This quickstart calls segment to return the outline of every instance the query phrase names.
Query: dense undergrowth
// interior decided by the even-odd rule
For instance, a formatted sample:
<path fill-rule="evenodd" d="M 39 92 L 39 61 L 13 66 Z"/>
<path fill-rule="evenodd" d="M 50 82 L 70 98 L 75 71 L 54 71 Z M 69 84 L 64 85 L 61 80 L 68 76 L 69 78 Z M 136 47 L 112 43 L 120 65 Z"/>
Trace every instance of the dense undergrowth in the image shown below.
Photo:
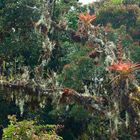
<path fill-rule="evenodd" d="M 113 140 L 117 139 L 122 140 L 134 140 L 140 138 L 140 89 L 139 84 L 140 54 L 140 4 L 138 0 L 131 0 L 131 2 L 126 0 L 104 0 L 87 5 L 82 5 L 75 0 L 51 0 L 47 1 L 41 0 L 0 0 L 0 80 L 2 85 L 29 88 L 40 93 L 43 93 L 51 99 L 51 103 L 43 108 L 35 108 L 30 110 L 24 118 L 24 120 L 17 121 L 14 115 L 9 117 L 11 121 L 7 128 L 4 128 L 3 139 L 6 140 L 12 139 L 41 140 L 63 139 L 68 140 Z M 44 105 L 49 100 L 43 101 Z"/>

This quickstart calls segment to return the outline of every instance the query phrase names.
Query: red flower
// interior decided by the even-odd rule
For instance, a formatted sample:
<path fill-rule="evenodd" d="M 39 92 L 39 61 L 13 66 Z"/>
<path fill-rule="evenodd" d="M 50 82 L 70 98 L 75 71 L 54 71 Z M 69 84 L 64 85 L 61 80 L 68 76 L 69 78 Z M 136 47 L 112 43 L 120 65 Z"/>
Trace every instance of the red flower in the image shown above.
<path fill-rule="evenodd" d="M 70 89 L 68 88 L 64 88 L 63 90 L 63 94 L 67 95 L 68 94 L 69 94 Z"/>
<path fill-rule="evenodd" d="M 73 89 L 69 88 L 64 88 L 63 90 L 63 94 L 64 96 L 68 96 L 76 93 L 77 92 Z"/>
<path fill-rule="evenodd" d="M 113 65 L 106 67 L 110 70 L 112 70 L 124 75 L 127 75 L 135 71 L 136 69 L 137 71 L 140 67 L 140 64 L 134 64 L 130 62 L 116 62 L 118 63 L 114 63 Z"/>
<path fill-rule="evenodd" d="M 89 25 L 92 21 L 96 19 L 96 16 L 94 15 L 95 14 L 91 15 L 88 13 L 86 13 L 86 15 L 83 13 L 82 12 L 79 16 L 79 19 L 87 25 Z"/>

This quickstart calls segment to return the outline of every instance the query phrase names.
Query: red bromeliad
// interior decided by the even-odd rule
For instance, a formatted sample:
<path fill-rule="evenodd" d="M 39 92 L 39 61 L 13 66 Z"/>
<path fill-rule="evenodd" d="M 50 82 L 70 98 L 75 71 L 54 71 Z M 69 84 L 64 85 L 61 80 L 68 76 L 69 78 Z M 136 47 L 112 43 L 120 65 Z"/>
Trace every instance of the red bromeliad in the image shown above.
<path fill-rule="evenodd" d="M 129 62 L 131 61 L 124 61 L 123 63 L 122 57 L 123 55 L 121 43 L 121 39 L 120 35 L 118 35 L 117 48 L 117 62 L 112 65 L 107 67 L 110 71 L 111 70 L 118 72 L 119 74 L 125 76 L 123 75 L 128 76 L 130 74 L 131 74 L 135 71 L 139 69 L 140 69 L 140 64 Z"/>
<path fill-rule="evenodd" d="M 114 65 L 108 66 L 109 71 L 110 70 L 112 70 L 117 72 L 122 75 L 126 75 L 130 74 L 135 71 L 139 69 L 140 69 L 140 64 L 128 62 L 120 62 L 122 61 L 112 64 Z"/>
<path fill-rule="evenodd" d="M 86 13 L 86 15 L 83 13 L 82 12 L 79 16 L 79 19 L 82 21 L 87 25 L 89 25 L 92 21 L 96 19 L 96 16 L 94 15 L 95 14 L 91 15 L 88 13 Z"/>
<path fill-rule="evenodd" d="M 69 88 L 64 88 L 63 91 L 63 95 L 68 96 L 69 95 L 71 95 L 77 92 L 73 89 Z"/>

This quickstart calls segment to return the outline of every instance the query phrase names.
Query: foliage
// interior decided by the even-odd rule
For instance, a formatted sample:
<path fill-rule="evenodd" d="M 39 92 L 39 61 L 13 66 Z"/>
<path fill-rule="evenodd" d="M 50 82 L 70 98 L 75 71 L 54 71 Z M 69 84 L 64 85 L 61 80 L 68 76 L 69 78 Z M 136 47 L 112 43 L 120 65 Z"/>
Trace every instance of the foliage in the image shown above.
<path fill-rule="evenodd" d="M 78 44 L 73 44 L 75 45 L 71 46 L 70 47 L 71 43 L 68 47 L 66 43 L 65 42 L 64 46 L 67 52 L 65 56 L 65 57 L 62 58 L 63 62 L 64 60 L 66 64 L 64 65 L 63 70 L 60 76 L 60 84 L 61 82 L 64 86 L 73 88 L 77 90 L 78 90 L 82 89 L 83 85 L 83 79 L 90 79 L 91 75 L 93 74 L 93 70 L 94 66 L 92 61 L 88 56 L 88 48 L 85 47 L 87 46 L 78 46 Z"/>
<path fill-rule="evenodd" d="M 62 105 L 64 104 L 61 105 L 57 108 L 49 112 L 49 116 L 55 120 L 56 120 L 57 123 L 63 123 L 65 127 L 64 127 L 63 131 L 60 132 L 60 135 L 62 135 L 64 139 L 70 140 L 74 140 L 78 138 L 78 136 L 82 134 L 83 132 L 84 130 L 85 132 L 86 127 L 89 122 L 89 120 L 91 117 L 90 113 L 82 107 L 83 106 L 73 104 L 69 105 Z"/>
<path fill-rule="evenodd" d="M 140 4 L 139 1 L 140 0 L 128 0 L 130 1 L 126 0 L 123 0 L 123 3 L 126 4 Z"/>
<path fill-rule="evenodd" d="M 126 5 L 120 4 L 116 5 L 110 2 L 110 1 L 108 2 L 104 2 L 104 4 L 99 7 L 98 12 L 98 17 L 96 21 L 99 24 L 108 25 L 106 24 L 111 23 L 112 27 L 114 28 L 118 28 L 122 25 L 126 26 L 127 32 L 127 33 L 131 35 L 134 40 L 139 42 L 139 33 L 140 35 L 139 28 L 139 16 L 140 10 L 139 6 L 130 2 L 131 4 Z"/>
<path fill-rule="evenodd" d="M 114 4 L 122 4 L 123 0 L 112 0 L 111 2 Z"/>
<path fill-rule="evenodd" d="M 109 3 L 105 3 L 99 10 L 99 12 L 97 20 L 98 23 L 105 25 L 108 23 L 111 23 L 115 29 L 116 28 L 117 28 L 121 26 L 121 25 L 125 25 L 128 27 L 126 28 L 134 27 L 135 25 L 139 14 L 138 14 L 140 10 L 139 10 L 138 6 L 134 5 L 114 5 Z M 106 18 L 107 17 L 109 18 Z"/>
<path fill-rule="evenodd" d="M 45 93 L 46 97 L 49 91 L 55 91 L 48 97 L 52 96 L 52 102 L 54 107 L 45 110 L 41 109 L 37 112 L 37 121 L 31 121 L 25 120 L 18 122 L 14 116 L 10 117 L 10 125 L 4 129 L 3 139 L 57 139 L 62 139 L 56 133 L 57 125 L 47 125 L 48 123 L 63 124 L 66 126 L 60 133 L 64 139 L 70 140 L 115 139 L 137 139 L 139 136 L 139 116 L 140 108 L 139 103 L 140 99 L 139 92 L 139 74 L 138 70 L 140 65 L 131 61 L 139 62 L 140 22 L 140 9 L 138 3 L 134 0 L 132 5 L 124 0 L 109 0 L 101 2 L 96 2 L 95 5 L 83 6 L 78 4 L 77 0 L 69 0 L 46 1 L 51 3 L 51 13 L 46 15 L 47 9 L 43 9 L 44 4 L 42 0 L 33 0 L 29 1 L 25 0 L 7 0 L 0 3 L 1 10 L 0 25 L 0 44 L 1 76 L 5 75 L 5 82 L 8 78 L 6 76 L 10 76 L 10 85 L 15 85 L 14 76 L 16 75 L 15 68 L 20 73 L 19 77 L 23 77 L 27 71 L 21 72 L 23 65 L 36 69 L 28 69 L 33 76 L 28 78 L 33 80 L 28 80 L 35 89 Z M 66 95 L 66 105 L 62 100 Z M 76 103 L 72 100 L 74 95 L 76 98 Z M 82 104 L 83 102 L 84 107 L 75 103 Z M 47 19 L 41 19 L 42 15 Z M 70 91 L 65 93 L 63 89 Z M 23 83 L 19 79 L 18 83 Z M 95 8 L 97 3 L 98 9 Z M 45 120 L 48 116 L 49 120 Z M 29 83 L 22 86 L 31 84 Z M 95 18 L 96 20 L 92 22 Z"/>
<path fill-rule="evenodd" d="M 14 115 L 10 116 L 8 116 L 10 120 L 10 125 L 6 128 L 4 129 L 3 140 L 21 140 L 19 139 L 26 140 L 33 140 L 37 139 L 44 140 L 52 140 L 50 139 L 58 140 L 62 140 L 62 138 L 58 136 L 57 135 L 55 132 L 57 130 L 57 126 L 53 125 L 42 125 L 38 126 L 32 121 L 22 120 L 24 121 L 18 122 L 17 123 L 16 116 Z"/>
<path fill-rule="evenodd" d="M 16 59 L 20 59 L 22 57 L 24 64 L 28 65 L 33 66 L 37 63 L 39 56 L 38 52 L 41 50 L 42 41 L 42 37 L 34 31 L 33 25 L 33 21 L 37 21 L 39 16 L 41 13 L 36 8 L 32 9 L 32 7 L 37 7 L 38 9 L 41 5 L 40 0 L 32 0 L 34 1 L 22 0 L 19 1 L 15 0 L 8 0 L 6 1 L 2 1 L 0 13 L 1 17 L 0 28 L 1 35 L 0 36 L 0 44 L 1 48 L 0 51 L 1 57 L 1 61 L 5 60 L 5 61 L 9 62 L 13 62 L 15 58 Z"/>

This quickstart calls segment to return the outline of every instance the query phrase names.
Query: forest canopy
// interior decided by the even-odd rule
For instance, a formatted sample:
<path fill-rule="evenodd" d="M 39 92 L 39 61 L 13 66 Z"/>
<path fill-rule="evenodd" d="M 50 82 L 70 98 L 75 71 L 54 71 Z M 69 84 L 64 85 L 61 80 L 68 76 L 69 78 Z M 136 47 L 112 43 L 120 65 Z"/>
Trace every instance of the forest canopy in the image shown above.
<path fill-rule="evenodd" d="M 0 0 L 0 85 L 6 89 L 17 90 L 15 95 L 12 91 L 10 96 L 15 98 L 21 112 L 19 116 L 15 116 L 16 110 L 14 107 L 15 114 L 9 114 L 7 120 L 3 121 L 4 116 L 0 118 L 2 137 L 3 140 L 17 140 L 21 139 L 32 140 L 63 140 L 116 140 L 131 140 L 140 139 L 140 135 L 139 131 L 140 127 L 140 75 L 140 21 L 140 0 L 102 0 L 84 4 L 77 0 Z M 30 96 L 25 95 L 18 90 L 20 89 L 28 92 Z M 25 106 L 29 105 L 27 101 L 31 102 L 32 106 L 28 111 Z M 34 100 L 36 95 L 37 101 Z M 10 97 L 6 97 L 10 100 Z"/>

